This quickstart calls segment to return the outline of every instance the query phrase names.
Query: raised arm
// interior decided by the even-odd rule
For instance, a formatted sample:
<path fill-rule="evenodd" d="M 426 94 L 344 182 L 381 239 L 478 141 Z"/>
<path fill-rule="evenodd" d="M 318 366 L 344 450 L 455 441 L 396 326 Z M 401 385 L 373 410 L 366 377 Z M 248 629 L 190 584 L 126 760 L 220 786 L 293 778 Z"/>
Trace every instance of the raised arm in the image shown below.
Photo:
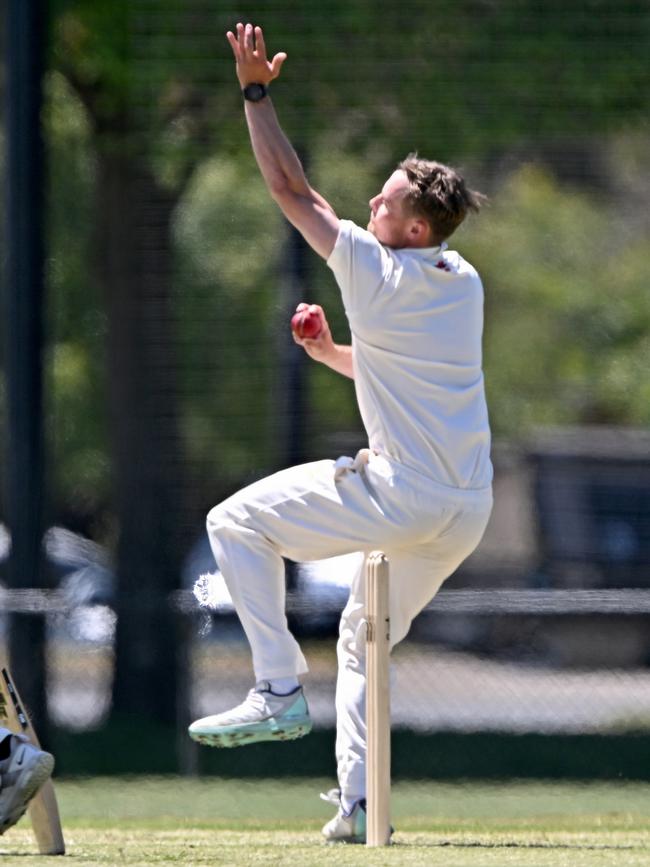
<path fill-rule="evenodd" d="M 281 128 L 266 88 L 279 74 L 286 57 L 286 53 L 278 53 L 269 62 L 261 28 L 238 23 L 236 33 L 228 32 L 227 37 L 235 56 L 237 77 L 244 93 L 246 118 L 255 157 L 270 193 L 285 215 L 318 254 L 327 260 L 334 247 L 338 234 L 339 221 L 331 206 L 309 185 L 299 158 Z M 260 84 L 262 88 L 249 88 Z"/>

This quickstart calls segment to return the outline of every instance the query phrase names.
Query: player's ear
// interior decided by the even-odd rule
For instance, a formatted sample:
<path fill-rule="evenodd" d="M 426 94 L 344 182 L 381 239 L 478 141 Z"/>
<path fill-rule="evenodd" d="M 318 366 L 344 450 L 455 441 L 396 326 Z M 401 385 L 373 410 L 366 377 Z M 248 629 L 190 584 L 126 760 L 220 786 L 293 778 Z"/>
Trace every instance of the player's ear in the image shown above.
<path fill-rule="evenodd" d="M 421 241 L 425 239 L 429 232 L 429 227 L 425 219 L 418 218 L 412 218 L 409 233 L 413 241 L 414 240 Z"/>

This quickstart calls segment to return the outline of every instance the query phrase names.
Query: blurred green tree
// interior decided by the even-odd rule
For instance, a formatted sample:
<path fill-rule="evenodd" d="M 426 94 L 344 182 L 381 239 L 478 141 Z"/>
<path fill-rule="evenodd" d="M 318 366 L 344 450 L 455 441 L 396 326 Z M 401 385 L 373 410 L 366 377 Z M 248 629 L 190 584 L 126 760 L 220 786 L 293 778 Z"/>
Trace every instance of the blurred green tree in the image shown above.
<path fill-rule="evenodd" d="M 99 293 L 106 316 L 106 394 L 114 510 L 119 522 L 116 557 L 118 619 L 113 714 L 136 714 L 166 722 L 177 721 L 177 666 L 174 617 L 166 597 L 179 585 L 185 500 L 183 448 L 181 438 L 175 313 L 171 297 L 173 269 L 170 244 L 170 219 L 196 160 L 194 149 L 205 123 L 205 101 L 178 68 L 179 50 L 187 58 L 187 42 L 183 43 L 172 19 L 169 30 L 151 25 L 158 15 L 185 13 L 180 4 L 132 4 L 122 0 L 53 0 L 52 64 L 84 107 L 91 140 L 93 161 L 92 230 L 89 280 Z M 55 372 L 64 383 L 66 374 L 82 375 L 82 363 L 70 348 L 59 345 L 54 352 Z"/>
<path fill-rule="evenodd" d="M 529 165 L 518 169 L 507 181 L 487 213 L 476 220 L 464 236 L 467 255 L 479 264 L 486 287 L 486 319 L 485 364 L 494 433 L 520 438 L 536 426 L 550 424 L 650 424 L 650 378 L 647 367 L 650 350 L 650 298 L 646 288 L 650 279 L 650 251 L 634 214 L 619 215 L 616 202 L 605 202 L 559 183 L 539 166 Z"/>
<path fill-rule="evenodd" d="M 105 404 L 105 317 L 97 283 L 89 273 L 93 216 L 94 160 L 91 131 L 85 110 L 60 73 L 50 73 L 46 83 L 45 135 L 49 152 L 49 182 L 47 234 L 48 329 L 51 339 L 46 367 L 51 385 L 46 391 L 49 447 L 53 458 L 49 463 L 53 510 L 58 519 L 92 533 L 92 518 L 104 510 L 111 479 L 107 445 L 107 412 Z"/>

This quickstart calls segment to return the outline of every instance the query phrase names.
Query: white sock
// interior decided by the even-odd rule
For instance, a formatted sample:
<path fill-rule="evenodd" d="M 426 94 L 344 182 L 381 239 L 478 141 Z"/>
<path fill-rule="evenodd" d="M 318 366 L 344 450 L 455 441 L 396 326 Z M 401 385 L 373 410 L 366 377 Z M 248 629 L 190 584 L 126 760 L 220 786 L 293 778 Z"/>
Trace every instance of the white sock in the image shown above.
<path fill-rule="evenodd" d="M 270 690 L 273 694 L 280 695 L 286 695 L 294 691 L 299 686 L 299 682 L 296 676 L 288 676 L 290 677 L 275 678 L 269 681 Z"/>

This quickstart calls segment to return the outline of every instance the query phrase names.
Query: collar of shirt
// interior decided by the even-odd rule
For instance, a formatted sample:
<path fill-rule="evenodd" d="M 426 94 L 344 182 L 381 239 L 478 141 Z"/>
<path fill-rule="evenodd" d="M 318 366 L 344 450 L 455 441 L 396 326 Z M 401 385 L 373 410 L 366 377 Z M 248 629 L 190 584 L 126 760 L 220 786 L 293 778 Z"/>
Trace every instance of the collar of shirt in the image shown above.
<path fill-rule="evenodd" d="M 412 247 L 402 248 L 399 252 L 411 254 L 433 261 L 441 256 L 448 248 L 448 244 L 444 241 L 441 245 L 432 247 L 426 247 L 420 248 Z"/>

